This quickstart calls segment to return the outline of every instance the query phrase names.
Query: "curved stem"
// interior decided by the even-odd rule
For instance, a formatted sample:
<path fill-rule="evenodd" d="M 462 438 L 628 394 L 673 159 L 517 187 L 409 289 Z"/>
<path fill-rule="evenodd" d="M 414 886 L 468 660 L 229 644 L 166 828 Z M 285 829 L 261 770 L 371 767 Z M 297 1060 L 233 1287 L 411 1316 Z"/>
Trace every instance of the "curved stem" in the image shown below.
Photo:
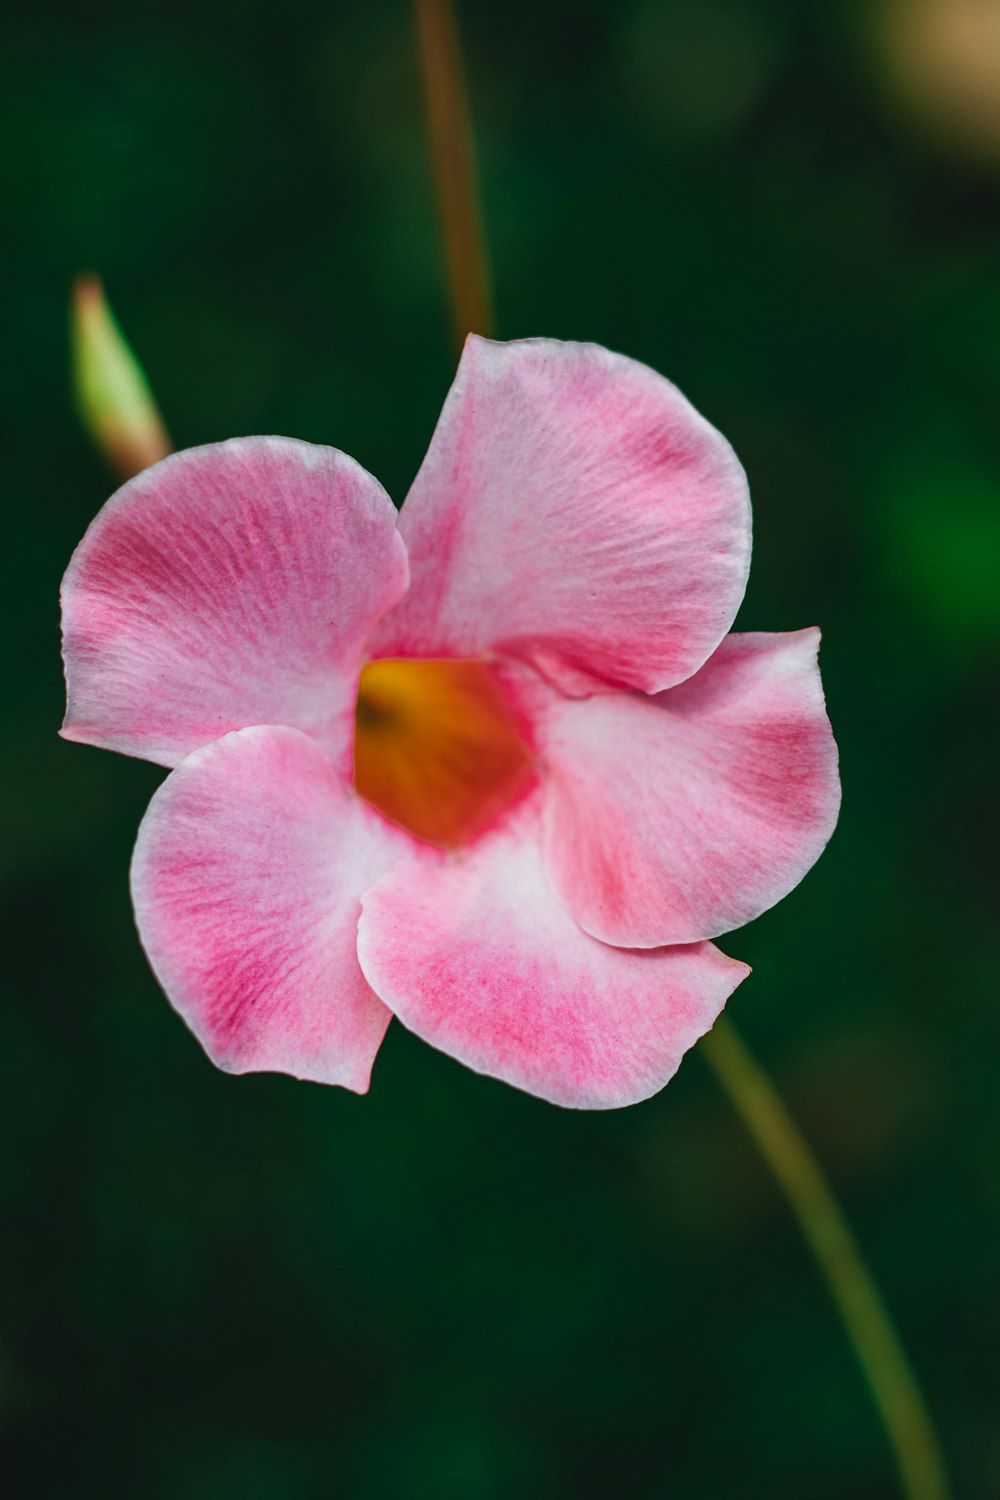
<path fill-rule="evenodd" d="M 912 1500 L 946 1500 L 950 1493 L 939 1446 L 925 1403 L 877 1286 L 862 1257 L 859 1246 L 825 1176 L 781 1098 L 731 1022 L 722 1017 L 700 1044 L 700 1050 L 736 1109 L 784 1193 L 824 1277 L 882 1417 L 895 1455 L 904 1493 Z"/>
<path fill-rule="evenodd" d="M 493 317 L 487 257 L 479 207 L 474 148 L 458 32 L 449 0 L 415 0 L 415 17 L 424 86 L 425 103 L 433 171 L 453 315 L 454 335 L 459 352 L 468 333 L 492 334 Z"/>
<path fill-rule="evenodd" d="M 832 1296 L 876 1401 L 898 1464 L 907 1500 L 949 1500 L 950 1492 L 933 1426 L 912 1372 L 876 1286 L 843 1213 L 808 1146 L 771 1083 L 728 1020 L 720 1019 L 699 1046 L 764 1156 L 798 1220 Z M 488 265 L 479 212 L 471 133 L 456 25 L 449 0 L 415 0 L 434 175 L 448 271 L 455 331 L 459 346 L 470 329 L 489 336 L 493 327 Z"/>

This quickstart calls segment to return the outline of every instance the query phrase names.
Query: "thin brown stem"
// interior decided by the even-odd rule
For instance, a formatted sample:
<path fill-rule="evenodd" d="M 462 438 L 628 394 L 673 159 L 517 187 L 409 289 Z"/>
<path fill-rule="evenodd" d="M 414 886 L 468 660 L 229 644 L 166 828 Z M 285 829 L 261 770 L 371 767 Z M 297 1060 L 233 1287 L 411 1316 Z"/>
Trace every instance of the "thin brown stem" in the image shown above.
<path fill-rule="evenodd" d="M 455 341 L 459 351 L 469 331 L 488 336 L 493 332 L 493 311 L 489 272 L 480 212 L 475 156 L 460 45 L 454 13 L 449 0 L 415 0 L 415 18 L 422 72 L 431 160 L 449 287 Z"/>
<path fill-rule="evenodd" d="M 896 1458 L 904 1493 L 911 1500 L 948 1500 L 950 1491 L 936 1434 L 915 1377 L 873 1277 L 863 1260 L 857 1241 L 814 1155 L 776 1090 L 731 1022 L 722 1017 L 698 1047 L 732 1102 L 783 1191 L 818 1264 L 879 1409 Z"/>

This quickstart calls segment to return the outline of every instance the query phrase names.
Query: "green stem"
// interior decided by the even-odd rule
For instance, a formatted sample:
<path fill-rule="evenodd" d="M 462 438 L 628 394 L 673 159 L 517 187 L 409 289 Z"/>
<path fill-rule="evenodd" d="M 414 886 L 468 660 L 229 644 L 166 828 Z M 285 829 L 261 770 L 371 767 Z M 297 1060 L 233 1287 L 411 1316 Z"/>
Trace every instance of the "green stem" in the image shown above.
<path fill-rule="evenodd" d="M 729 1022 L 721 1018 L 699 1048 L 733 1103 L 786 1196 L 812 1250 L 870 1386 L 895 1454 L 906 1500 L 949 1500 L 950 1492 L 933 1426 L 915 1379 L 876 1286 L 832 1190 L 775 1089 Z M 449 279 L 456 337 L 459 346 L 470 329 L 488 336 L 494 331 L 487 256 L 481 226 L 470 124 L 457 29 L 449 0 L 415 0 L 434 177 Z"/>
<path fill-rule="evenodd" d="M 883 1420 L 898 1465 L 903 1491 L 912 1500 L 947 1500 L 950 1492 L 935 1431 L 914 1375 L 875 1282 L 862 1257 L 859 1246 L 824 1174 L 775 1088 L 730 1021 L 722 1017 L 700 1044 L 700 1051 L 733 1104 L 784 1193 L 827 1284 Z"/>

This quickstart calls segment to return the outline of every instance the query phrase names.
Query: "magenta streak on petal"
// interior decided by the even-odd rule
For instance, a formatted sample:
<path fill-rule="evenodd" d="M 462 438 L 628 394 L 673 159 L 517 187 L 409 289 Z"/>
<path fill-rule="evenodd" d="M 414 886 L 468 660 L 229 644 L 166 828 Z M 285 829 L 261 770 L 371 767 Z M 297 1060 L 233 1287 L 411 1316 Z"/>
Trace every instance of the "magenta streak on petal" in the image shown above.
<path fill-rule="evenodd" d="M 702 664 L 731 624 L 745 587 L 750 551 L 750 508 L 745 476 L 730 447 L 669 382 L 641 364 L 592 345 L 533 339 L 502 345 L 471 336 L 422 467 L 401 512 L 400 525 L 414 567 L 411 592 L 380 624 L 373 639 L 377 655 L 475 656 L 497 650 L 529 660 L 576 692 L 591 679 L 652 692 L 683 680 Z"/>
<path fill-rule="evenodd" d="M 170 1000 L 217 1065 L 231 1072 L 276 1071 L 364 1092 L 390 1015 L 366 983 L 357 961 L 356 938 L 361 893 L 412 845 L 345 789 L 321 747 L 303 733 L 289 728 L 254 727 L 228 735 L 185 759 L 154 796 L 139 831 L 132 869 L 133 900 L 141 938 L 154 970 Z"/>
<path fill-rule="evenodd" d="M 355 688 L 366 638 L 377 619 L 406 590 L 408 566 L 392 503 L 376 481 L 342 452 L 284 438 L 246 438 L 178 453 L 149 468 L 117 492 L 96 517 L 70 563 L 63 585 L 63 627 L 68 699 L 64 736 L 170 765 L 230 730 L 261 723 L 287 723 L 316 736 L 349 777 Z"/>
<path fill-rule="evenodd" d="M 401 861 L 365 893 L 357 946 L 362 968 L 374 990 L 411 1031 L 467 1065 L 560 1105 L 582 1108 L 614 1108 L 649 1097 L 669 1081 L 686 1050 L 710 1027 L 729 994 L 749 971 L 707 943 L 649 951 L 629 951 L 607 946 L 583 933 L 553 895 L 543 873 L 533 820 L 525 817 L 462 856 L 426 869 Z"/>
<path fill-rule="evenodd" d="M 626 946 L 656 946 L 713 937 L 744 924 L 785 896 L 816 862 L 836 823 L 840 798 L 837 753 L 826 712 L 817 662 L 818 631 L 729 635 L 706 665 L 683 685 L 651 698 L 636 694 L 614 694 L 571 702 L 536 682 L 522 677 L 521 691 L 532 695 L 545 777 L 545 861 L 555 887 L 583 928 L 605 941 Z"/>

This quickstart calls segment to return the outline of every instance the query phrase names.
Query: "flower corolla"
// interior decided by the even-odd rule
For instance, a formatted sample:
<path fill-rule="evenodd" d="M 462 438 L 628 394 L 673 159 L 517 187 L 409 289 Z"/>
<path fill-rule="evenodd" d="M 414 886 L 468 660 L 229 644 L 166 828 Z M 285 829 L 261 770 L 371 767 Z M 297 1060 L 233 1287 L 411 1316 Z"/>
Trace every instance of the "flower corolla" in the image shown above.
<path fill-rule="evenodd" d="M 218 1067 L 234 1072 L 275 1070 L 364 1092 L 390 1017 L 468 1066 L 564 1106 L 604 1108 L 632 1103 L 658 1092 L 749 970 L 711 942 L 783 898 L 816 860 L 837 821 L 838 766 L 817 667 L 818 632 L 729 634 L 746 585 L 751 541 L 748 483 L 730 446 L 669 381 L 643 365 L 597 346 L 540 339 L 501 343 L 470 337 L 423 464 L 399 513 L 373 476 L 340 451 L 282 437 L 242 438 L 174 454 L 133 478 L 100 511 L 74 555 L 62 588 L 68 706 L 63 735 L 170 767 L 140 826 L 132 868 L 133 903 L 142 944 L 167 995 Z"/>

